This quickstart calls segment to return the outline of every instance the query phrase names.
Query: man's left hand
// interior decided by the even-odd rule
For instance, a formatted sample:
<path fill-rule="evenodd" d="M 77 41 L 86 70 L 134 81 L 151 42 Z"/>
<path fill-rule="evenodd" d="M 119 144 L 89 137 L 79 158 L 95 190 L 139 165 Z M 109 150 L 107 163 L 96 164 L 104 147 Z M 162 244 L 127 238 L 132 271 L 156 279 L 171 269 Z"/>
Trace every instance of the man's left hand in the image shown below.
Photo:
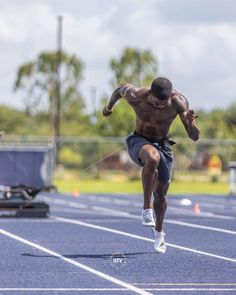
<path fill-rule="evenodd" d="M 104 107 L 103 111 L 103 115 L 106 117 L 110 116 L 112 114 L 112 110 L 111 110 L 106 107 Z"/>
<path fill-rule="evenodd" d="M 199 117 L 195 115 L 194 110 L 190 109 L 189 109 L 186 116 L 187 120 L 189 125 L 192 125 L 194 122 L 196 118 L 197 118 Z"/>

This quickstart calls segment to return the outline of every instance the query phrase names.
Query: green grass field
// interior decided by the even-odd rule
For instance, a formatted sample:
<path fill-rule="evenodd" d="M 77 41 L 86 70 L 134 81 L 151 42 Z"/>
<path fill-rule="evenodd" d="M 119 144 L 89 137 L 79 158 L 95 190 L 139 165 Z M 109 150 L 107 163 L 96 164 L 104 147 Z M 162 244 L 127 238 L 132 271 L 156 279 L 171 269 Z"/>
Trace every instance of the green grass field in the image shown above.
<path fill-rule="evenodd" d="M 142 187 L 141 180 L 135 180 L 131 181 L 127 180 L 122 180 L 97 179 L 69 179 L 55 178 L 54 184 L 55 184 L 60 192 L 81 193 L 142 193 Z M 215 182 L 217 183 L 202 181 L 203 182 L 195 181 L 173 181 L 170 186 L 169 193 L 174 194 L 229 194 L 229 186 L 227 182 Z"/>

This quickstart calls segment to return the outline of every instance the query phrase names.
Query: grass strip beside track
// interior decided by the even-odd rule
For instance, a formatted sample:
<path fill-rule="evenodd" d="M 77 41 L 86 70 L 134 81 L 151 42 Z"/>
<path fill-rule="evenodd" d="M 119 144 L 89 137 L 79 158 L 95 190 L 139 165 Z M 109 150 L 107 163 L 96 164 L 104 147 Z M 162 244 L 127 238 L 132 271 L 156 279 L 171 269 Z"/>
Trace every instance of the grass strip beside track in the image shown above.
<path fill-rule="evenodd" d="M 141 180 L 129 181 L 126 180 L 122 181 L 115 181 L 100 179 L 99 180 L 93 179 L 65 179 L 67 180 L 59 179 L 55 179 L 54 183 L 57 187 L 60 192 L 72 192 L 85 193 L 142 193 L 142 185 Z M 174 194 L 223 194 L 227 195 L 229 192 L 229 185 L 226 183 L 199 182 L 180 182 L 175 181 L 171 183 L 169 193 Z"/>

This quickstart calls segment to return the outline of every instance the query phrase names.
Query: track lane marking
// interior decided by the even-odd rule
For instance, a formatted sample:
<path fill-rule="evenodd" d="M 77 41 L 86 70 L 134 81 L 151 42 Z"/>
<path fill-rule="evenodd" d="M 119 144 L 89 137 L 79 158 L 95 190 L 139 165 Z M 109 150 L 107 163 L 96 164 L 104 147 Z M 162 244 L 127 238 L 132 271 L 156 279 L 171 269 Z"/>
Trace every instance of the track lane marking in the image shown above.
<path fill-rule="evenodd" d="M 209 226 L 200 225 L 196 224 L 183 222 L 170 219 L 167 219 L 166 222 L 170 224 L 180 225 L 183 226 L 195 228 L 208 230 L 220 232 L 229 234 L 236 235 L 236 231 L 228 230 L 220 228 L 213 227 Z"/>
<path fill-rule="evenodd" d="M 109 215 L 116 216 L 125 217 L 133 219 L 140 220 L 140 216 L 132 214 L 128 212 L 126 212 L 114 209 L 107 208 L 96 206 L 91 206 L 79 204 L 75 202 L 68 201 L 64 201 L 63 204 L 74 208 L 83 209 L 91 209 L 99 212 L 104 214 L 109 213 Z M 191 223 L 183 222 L 178 221 L 170 219 L 166 219 L 165 222 L 166 223 L 178 225 L 195 228 L 220 232 L 228 234 L 236 235 L 236 231 L 229 230 L 225 229 L 208 226 L 205 226 Z M 45 200 L 50 201 L 56 204 L 60 204 L 60 200 L 56 199 L 52 199 L 48 197 L 45 197 Z"/>
<path fill-rule="evenodd" d="M 222 291 L 220 292 L 225 291 L 233 292 L 236 291 L 236 288 L 152 288 L 150 289 L 146 289 L 144 290 L 157 291 L 172 291 L 176 292 L 179 291 L 183 292 L 184 291 L 196 291 L 194 292 L 198 291 L 202 292 L 203 291 L 212 291 L 210 292 L 215 291 L 213 292 Z"/>
<path fill-rule="evenodd" d="M 119 200 L 107 197 L 103 197 L 94 195 L 89 195 L 83 196 L 84 195 L 80 196 L 80 199 L 83 199 L 87 201 L 94 201 L 102 203 L 108 203 L 106 204 L 112 203 L 115 205 L 122 205 L 133 207 L 142 207 L 142 203 L 143 202 L 139 201 L 132 202 L 128 200 Z M 168 207 L 169 210 L 178 211 L 185 214 L 192 215 L 196 215 L 190 209 L 180 208 L 182 207 L 179 203 L 180 201 L 175 200 L 175 204 L 176 202 L 178 207 L 177 207 L 170 204 Z M 208 217 L 222 219 L 234 220 L 235 219 L 233 216 L 229 216 L 221 215 L 205 211 L 206 212 L 200 212 L 199 216 L 200 215 L 203 217 Z M 211 206 L 215 208 L 215 204 L 211 203 L 210 203 L 208 207 L 211 205 Z M 72 198 L 72 195 L 68 197 Z M 204 202 L 205 206 L 206 202 Z"/>
<path fill-rule="evenodd" d="M 90 291 L 95 292 L 114 291 L 112 292 L 121 291 L 127 292 L 128 290 L 124 288 L 0 288 L 0 292 L 9 292 L 13 291 L 22 292 L 50 292 L 48 291 L 55 292 L 69 292 L 73 291 L 80 292 L 85 292 Z M 230 291 L 228 292 L 236 291 L 236 288 L 145 288 L 144 290 L 145 292 L 150 291 L 200 291 Z"/>
<path fill-rule="evenodd" d="M 20 292 L 29 291 L 44 291 L 48 292 L 49 291 L 60 292 L 64 291 L 62 292 L 69 291 L 67 292 L 74 291 L 93 291 L 91 292 L 98 291 L 127 291 L 125 292 L 129 291 L 125 288 L 0 288 L 0 292 L 3 291 L 16 291 Z"/>
<path fill-rule="evenodd" d="M 100 226 L 93 224 L 87 223 L 80 221 L 72 219 L 65 218 L 57 216 L 52 216 L 51 218 L 64 222 L 72 224 L 76 224 L 82 226 L 105 231 L 125 236 L 132 238 L 146 241 L 154 243 L 154 239 L 147 238 L 142 236 L 136 235 L 126 232 L 106 227 Z M 166 245 L 177 249 L 195 253 L 211 257 L 216 258 L 227 261 L 236 263 L 236 259 L 231 258 L 223 256 L 213 254 L 208 252 L 204 252 L 202 251 L 178 245 L 169 243 L 166 243 Z"/>
<path fill-rule="evenodd" d="M 209 212 L 201 212 L 197 215 L 200 217 L 204 217 L 217 219 L 230 220 L 235 220 L 235 218 L 231 216 L 222 215 L 216 214 Z M 170 211 L 178 212 L 189 216 L 195 216 L 195 212 L 194 214 L 193 211 L 189 209 L 179 208 L 169 205 L 168 208 L 169 212 Z M 104 207 L 94 206 L 79 204 L 75 202 L 71 201 L 67 201 L 63 200 L 62 203 L 62 204 L 69 205 L 70 202 L 71 206 L 79 208 L 80 208 L 83 206 L 87 206 L 87 208 L 91 208 L 94 207 L 104 209 Z M 40 195 L 43 199 L 47 201 L 51 201 L 55 203 L 58 203 L 62 200 L 58 199 L 53 199 L 49 197 Z M 132 207 L 136 207 L 141 208 L 142 206 L 141 202 L 140 205 L 134 204 L 133 203 Z M 115 210 L 120 211 L 116 209 L 106 208 L 108 211 L 108 209 L 113 210 Z M 126 205 L 126 208 L 130 206 L 128 205 Z M 114 200 L 113 202 L 111 201 L 110 203 L 114 203 Z M 95 200 L 98 201 L 99 201 L 99 199 Z"/>
<path fill-rule="evenodd" d="M 7 236 L 22 243 L 30 246 L 41 251 L 58 258 L 64 261 L 91 273 L 115 284 L 123 287 L 127 290 L 133 291 L 134 293 L 142 295 L 148 295 L 152 294 L 132 285 L 116 278 L 101 272 L 94 269 L 62 255 L 58 253 L 40 245 L 23 238 L 19 236 L 2 229 L 0 229 L 0 234 Z"/>
<path fill-rule="evenodd" d="M 236 283 L 132 283 L 133 285 L 137 285 L 154 286 L 219 286 L 236 286 Z"/>
<path fill-rule="evenodd" d="M 124 288 L 0 288 L 0 292 L 9 292 L 13 291 L 22 292 L 50 292 L 48 291 L 55 292 L 84 292 L 90 291 L 93 292 L 97 292 L 112 291 L 114 292 L 119 291 L 123 291 L 125 292 L 130 291 Z M 236 291 L 236 288 L 145 288 L 144 290 L 145 292 L 150 291 L 200 291 L 230 291 L 228 292 Z"/>

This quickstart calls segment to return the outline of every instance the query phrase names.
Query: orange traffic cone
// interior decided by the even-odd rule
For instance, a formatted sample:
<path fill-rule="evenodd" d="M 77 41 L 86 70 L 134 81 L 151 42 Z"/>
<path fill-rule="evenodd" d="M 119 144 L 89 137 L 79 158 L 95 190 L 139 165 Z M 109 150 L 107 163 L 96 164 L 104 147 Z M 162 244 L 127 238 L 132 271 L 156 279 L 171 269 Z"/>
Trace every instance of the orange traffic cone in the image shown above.
<path fill-rule="evenodd" d="M 72 195 L 75 197 L 79 197 L 80 194 L 79 191 L 73 191 Z"/>
<path fill-rule="evenodd" d="M 195 214 L 199 214 L 201 211 L 200 212 L 200 207 L 199 203 L 195 203 L 194 208 L 193 206 L 193 210 Z"/>

